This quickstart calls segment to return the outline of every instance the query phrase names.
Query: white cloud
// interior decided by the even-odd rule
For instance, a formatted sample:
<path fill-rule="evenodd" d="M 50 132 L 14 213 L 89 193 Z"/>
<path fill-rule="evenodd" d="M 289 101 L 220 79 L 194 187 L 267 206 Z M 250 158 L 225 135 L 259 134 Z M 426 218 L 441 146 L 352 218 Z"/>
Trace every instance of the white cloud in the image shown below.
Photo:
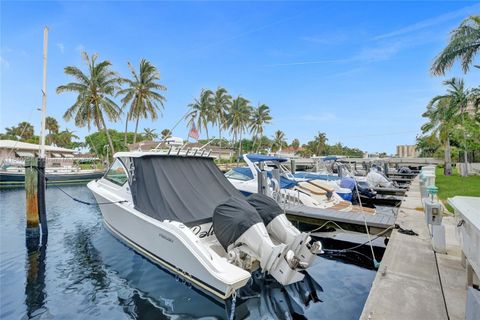
<path fill-rule="evenodd" d="M 64 53 L 65 47 L 64 49 L 64 44 L 62 43 L 58 43 L 56 44 L 62 54 Z"/>
<path fill-rule="evenodd" d="M 377 40 L 395 37 L 403 35 L 424 29 L 436 26 L 460 17 L 464 18 L 465 17 L 471 14 L 474 14 L 480 10 L 480 4 L 478 4 L 467 7 L 428 19 L 424 20 L 408 26 L 398 29 L 388 33 L 377 36 L 373 39 Z"/>
<path fill-rule="evenodd" d="M 10 66 L 10 64 L 6 59 L 1 56 L 0 57 L 0 66 L 6 68 L 7 70 Z"/>

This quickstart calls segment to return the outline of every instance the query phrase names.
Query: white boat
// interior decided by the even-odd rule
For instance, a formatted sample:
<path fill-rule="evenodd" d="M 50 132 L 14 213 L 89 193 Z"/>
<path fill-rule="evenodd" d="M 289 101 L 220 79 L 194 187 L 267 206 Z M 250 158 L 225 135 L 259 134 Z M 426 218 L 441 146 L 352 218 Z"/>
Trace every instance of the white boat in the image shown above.
<path fill-rule="evenodd" d="M 309 266 L 317 253 L 321 252 L 321 243 L 312 241 L 308 234 L 299 232 L 287 219 L 281 208 L 270 198 L 258 195 L 247 199 L 231 185 L 214 163 L 212 158 L 203 153 L 199 156 L 189 150 L 180 150 L 174 154 L 154 152 L 121 152 L 116 154 L 114 162 L 104 177 L 88 184 L 100 207 L 105 224 L 111 232 L 137 251 L 170 271 L 183 277 L 198 287 L 222 299 L 226 299 L 249 281 L 252 272 L 258 268 L 272 276 L 284 286 L 303 280 L 303 270 Z"/>
<path fill-rule="evenodd" d="M 252 154 L 246 154 L 242 157 L 249 167 L 240 167 L 234 168 L 225 174 L 225 175 L 233 185 L 245 195 L 256 193 L 258 189 L 258 174 L 264 169 L 269 175 L 269 184 L 271 187 L 269 191 L 274 198 L 280 197 L 282 201 L 290 201 L 297 202 L 306 206 L 311 207 L 325 209 L 332 209 L 342 211 L 349 211 L 353 208 L 351 202 L 343 200 L 335 191 L 335 188 L 327 182 L 318 180 L 312 181 L 308 181 L 301 179 L 296 180 L 286 168 L 280 164 L 288 160 L 284 158 Z M 274 168 L 279 169 L 280 176 L 276 178 L 273 177 L 272 172 Z"/>

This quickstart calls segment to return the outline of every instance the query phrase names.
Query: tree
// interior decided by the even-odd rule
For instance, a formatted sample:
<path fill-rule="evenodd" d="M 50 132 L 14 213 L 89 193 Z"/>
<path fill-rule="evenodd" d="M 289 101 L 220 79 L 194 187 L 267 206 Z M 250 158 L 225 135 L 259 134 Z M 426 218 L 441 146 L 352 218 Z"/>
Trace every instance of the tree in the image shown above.
<path fill-rule="evenodd" d="M 454 124 L 453 120 L 457 112 L 453 107 L 449 97 L 439 96 L 433 98 L 427 106 L 427 111 L 421 116 L 430 120 L 422 126 L 421 129 L 424 134 L 427 133 L 437 136 L 440 141 L 444 146 L 444 161 L 445 159 L 444 174 L 447 176 L 451 175 L 451 154 L 450 137 Z"/>
<path fill-rule="evenodd" d="M 212 106 L 213 115 L 212 119 L 214 124 L 217 124 L 219 132 L 219 136 L 220 148 L 222 143 L 222 129 L 224 129 L 226 124 L 226 120 L 227 114 L 232 102 L 231 100 L 232 98 L 228 93 L 226 89 L 220 86 L 215 92 L 213 98 L 213 108 Z"/>
<path fill-rule="evenodd" d="M 164 140 L 165 140 L 171 137 L 172 135 L 172 133 L 170 129 L 165 129 L 161 131 L 161 139 Z"/>
<path fill-rule="evenodd" d="M 35 138 L 34 133 L 34 129 L 33 125 L 28 122 L 24 121 L 22 122 L 21 122 L 16 126 L 9 127 L 5 128 L 5 133 L 2 137 L 2 139 L 8 139 L 24 141 L 27 140 Z"/>
<path fill-rule="evenodd" d="M 45 118 L 45 127 L 48 132 L 47 138 L 48 144 L 51 144 L 52 143 L 54 139 L 53 135 L 58 133 L 59 129 L 59 125 L 57 120 L 54 118 L 49 116 Z"/>
<path fill-rule="evenodd" d="M 233 137 L 234 142 L 239 141 L 238 154 L 238 159 L 241 154 L 242 145 L 241 141 L 242 139 L 242 135 L 246 130 L 250 120 L 250 116 L 252 111 L 252 107 L 250 106 L 250 102 L 246 99 L 240 96 L 236 97 L 238 98 L 233 99 L 230 111 L 227 117 L 227 125 L 231 132 Z"/>
<path fill-rule="evenodd" d="M 270 114 L 270 110 L 268 106 L 263 103 L 256 108 L 253 109 L 251 116 L 249 127 L 251 132 L 253 136 L 253 144 L 252 149 L 254 149 L 255 144 L 259 137 L 263 136 L 264 132 L 264 125 L 269 123 L 272 119 Z"/>
<path fill-rule="evenodd" d="M 190 118 L 189 125 L 194 124 L 199 131 L 202 131 L 202 128 L 206 130 L 207 140 L 209 140 L 208 125 L 213 122 L 214 117 L 213 110 L 213 91 L 206 89 L 202 89 L 199 99 L 196 99 L 191 103 L 187 106 L 191 109 L 187 117 Z"/>
<path fill-rule="evenodd" d="M 287 144 L 284 131 L 278 130 L 274 132 L 273 140 L 272 151 L 273 149 L 277 151 L 282 149 L 283 147 L 287 145 Z"/>
<path fill-rule="evenodd" d="M 295 139 L 292 140 L 291 147 L 295 148 L 293 149 L 298 149 L 300 146 L 300 142 L 299 140 L 295 138 Z"/>
<path fill-rule="evenodd" d="M 145 140 L 150 141 L 154 141 L 157 137 L 158 139 L 158 135 L 159 134 L 155 133 L 155 129 L 145 128 L 144 127 L 144 132 L 143 136 Z M 162 133 L 163 135 L 163 130 Z"/>
<path fill-rule="evenodd" d="M 461 61 L 461 65 L 464 72 L 468 72 L 469 68 L 473 61 L 475 56 L 480 49 L 480 16 L 471 16 L 465 19 L 460 25 L 460 26 L 452 31 L 449 43 L 435 59 L 431 67 L 431 73 L 435 75 L 444 75 L 446 70 L 450 69 L 457 59 Z"/>
<path fill-rule="evenodd" d="M 73 82 L 57 87 L 57 94 L 65 92 L 73 92 L 77 93 L 76 102 L 64 113 L 64 118 L 67 122 L 74 116 L 76 126 L 81 127 L 87 126 L 89 130 L 93 121 L 98 130 L 103 130 L 105 132 L 112 155 L 114 152 L 114 146 L 105 122 L 105 114 L 111 122 L 118 120 L 121 112 L 121 110 L 111 98 L 120 88 L 119 86 L 120 80 L 117 74 L 110 69 L 111 63 L 107 60 L 97 63 L 97 55 L 95 54 L 90 58 L 86 52 L 82 52 L 82 56 L 88 66 L 88 74 L 83 73 L 79 68 L 72 66 L 65 67 L 64 72 L 68 75 L 72 76 L 77 82 Z"/>
<path fill-rule="evenodd" d="M 75 144 L 73 143 L 72 139 L 78 139 L 80 138 L 76 135 L 75 135 L 74 131 L 70 131 L 69 129 L 65 129 L 65 130 L 55 134 L 55 144 L 56 144 L 60 147 L 70 148 L 74 147 Z"/>
<path fill-rule="evenodd" d="M 133 143 L 136 143 L 139 119 L 142 118 L 150 118 L 155 121 L 158 117 L 158 111 L 161 111 L 164 107 L 165 97 L 157 91 L 166 91 L 166 87 L 158 83 L 160 79 L 160 74 L 156 67 L 147 60 L 145 59 L 141 59 L 139 67 L 139 72 L 137 73 L 131 63 L 127 63 L 132 75 L 132 79 L 122 79 L 122 82 L 127 83 L 128 87 L 119 91 L 117 95 L 124 95 L 121 101 L 124 107 L 130 104 L 126 119 L 126 127 L 125 134 L 127 131 L 128 121 L 132 120 L 136 120 L 135 131 Z"/>
<path fill-rule="evenodd" d="M 325 133 L 321 132 L 318 132 L 317 136 L 314 138 L 315 146 L 315 154 L 317 155 L 321 155 L 325 149 L 327 140 L 328 140 Z"/>

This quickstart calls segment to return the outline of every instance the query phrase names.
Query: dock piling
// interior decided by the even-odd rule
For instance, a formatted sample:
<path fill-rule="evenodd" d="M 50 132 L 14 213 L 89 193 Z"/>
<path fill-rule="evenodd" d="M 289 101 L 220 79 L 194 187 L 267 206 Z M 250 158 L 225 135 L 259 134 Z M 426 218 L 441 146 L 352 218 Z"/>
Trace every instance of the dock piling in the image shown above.
<path fill-rule="evenodd" d="M 26 202 L 26 237 L 29 238 L 39 237 L 40 233 L 39 224 L 38 201 L 38 175 L 36 170 L 37 168 L 37 162 L 36 158 L 27 158 L 25 161 L 25 180 Z"/>
<path fill-rule="evenodd" d="M 38 210 L 39 220 L 41 227 L 42 235 L 48 235 L 48 230 L 46 214 L 45 193 L 46 186 L 45 171 L 45 158 L 38 158 L 38 163 L 37 167 L 38 173 L 38 192 L 37 190 L 38 198 Z"/>

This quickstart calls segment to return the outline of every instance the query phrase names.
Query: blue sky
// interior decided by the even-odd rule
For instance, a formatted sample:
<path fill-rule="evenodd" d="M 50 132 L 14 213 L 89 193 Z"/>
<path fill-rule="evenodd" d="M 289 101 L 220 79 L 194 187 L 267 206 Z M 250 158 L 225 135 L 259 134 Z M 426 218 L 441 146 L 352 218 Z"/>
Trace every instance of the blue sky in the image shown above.
<path fill-rule="evenodd" d="M 326 132 L 330 143 L 339 142 L 371 152 L 382 151 L 393 153 L 397 144 L 413 143 L 423 121 L 421 115 L 431 97 L 443 92 L 442 80 L 455 76 L 463 76 L 468 87 L 480 84 L 480 72 L 474 70 L 465 76 L 456 65 L 445 77 L 432 77 L 429 73 L 429 66 L 433 58 L 446 44 L 449 34 L 467 15 L 480 13 L 480 5 L 472 2 L 165 2 L 7 2 L 1 1 L 0 66 L 1 70 L 0 129 L 25 120 L 32 122 L 39 129 L 40 115 L 36 108 L 41 106 L 43 25 L 49 26 L 48 94 L 47 113 L 59 119 L 62 126 L 72 129 L 82 137 L 87 133 L 86 128 L 76 128 L 62 119 L 63 113 L 74 101 L 74 95 L 54 93 L 56 87 L 71 80 L 62 71 L 68 65 L 84 66 L 79 52 L 98 53 L 100 58 L 110 60 L 115 70 L 128 77 L 127 60 L 137 65 L 141 58 L 147 58 L 160 69 L 162 82 L 168 88 L 163 116 L 157 122 L 141 121 L 140 128 L 155 128 L 158 132 L 175 124 L 187 110 L 187 106 L 199 93 L 202 88 L 226 87 L 232 95 L 241 94 L 254 104 L 263 103 L 269 105 L 274 119 L 265 129 L 270 137 L 276 129 L 284 130 L 289 141 L 297 137 L 304 144 L 319 131 Z M 182 122 L 173 135 L 185 137 L 188 129 Z M 121 130 L 125 125 L 120 122 L 108 126 Z"/>

